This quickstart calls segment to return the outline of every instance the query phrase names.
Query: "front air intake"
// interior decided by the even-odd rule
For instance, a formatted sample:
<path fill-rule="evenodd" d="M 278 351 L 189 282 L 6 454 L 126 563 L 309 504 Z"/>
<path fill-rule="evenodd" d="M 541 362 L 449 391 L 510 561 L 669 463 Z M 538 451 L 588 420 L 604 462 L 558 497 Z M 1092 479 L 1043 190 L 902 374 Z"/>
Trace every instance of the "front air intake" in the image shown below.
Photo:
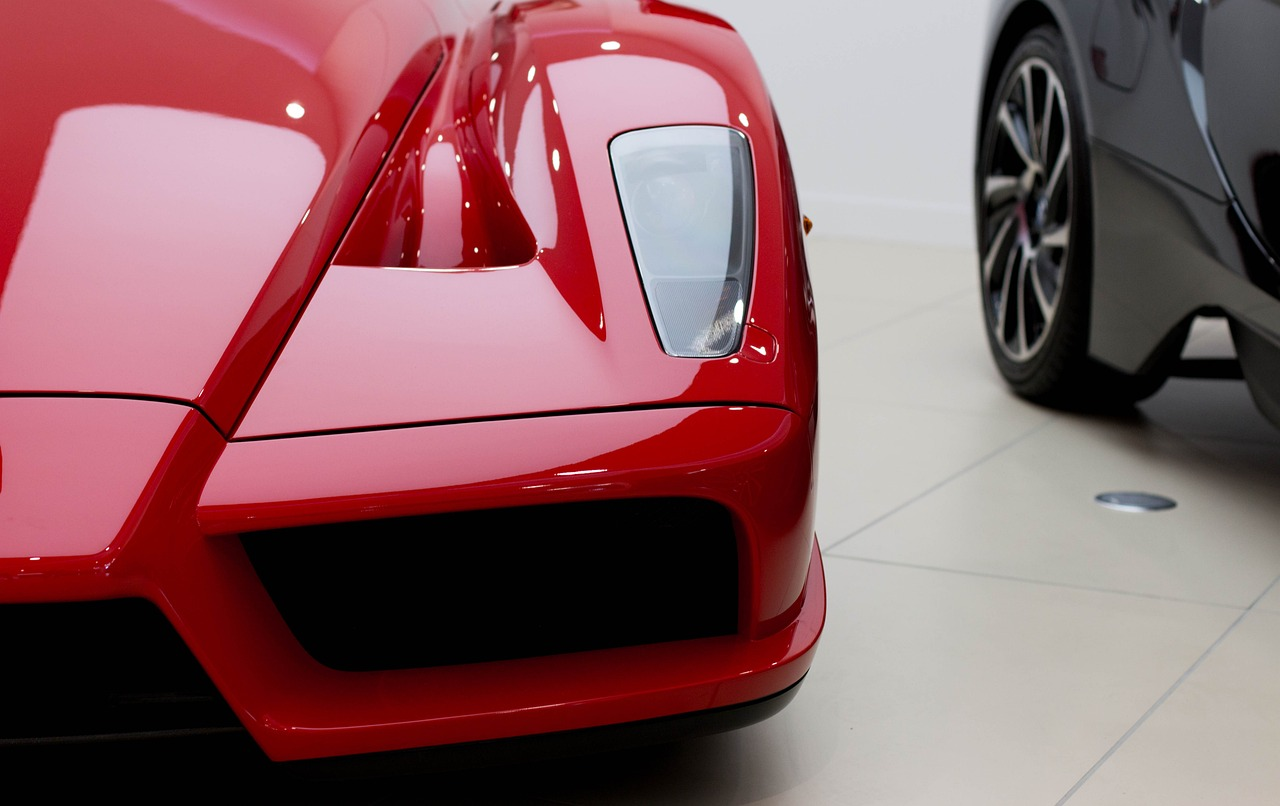
<path fill-rule="evenodd" d="M 0 721 L 0 747 L 90 742 L 114 739 L 241 732 L 241 724 L 163 614 L 149 602 L 136 599 L 102 601 L 0 605 L 0 633 L 3 637 L 4 659 L 0 666 L 0 686 L 7 695 Z"/>
<path fill-rule="evenodd" d="M 738 544 L 731 515 L 720 505 L 699 499 L 663 498 L 548 505 L 328 524 L 245 534 L 240 537 L 254 568 L 298 641 L 318 661 L 337 670 L 356 671 L 429 667 L 533 657 L 732 634 L 738 630 Z"/>

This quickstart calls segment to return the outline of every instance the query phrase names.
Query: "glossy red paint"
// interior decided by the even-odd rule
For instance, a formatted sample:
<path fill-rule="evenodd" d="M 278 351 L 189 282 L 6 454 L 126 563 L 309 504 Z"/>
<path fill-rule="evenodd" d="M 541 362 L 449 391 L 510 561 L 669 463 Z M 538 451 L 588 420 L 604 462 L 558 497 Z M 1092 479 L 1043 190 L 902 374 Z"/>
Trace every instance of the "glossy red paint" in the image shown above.
<path fill-rule="evenodd" d="M 676 712 L 664 703 L 698 701 L 706 708 L 754 698 L 798 680 L 803 669 L 782 667 L 811 651 L 824 606 L 813 536 L 812 432 L 806 421 L 779 409 L 669 409 L 472 423 L 234 443 L 221 458 L 200 500 L 199 525 L 229 555 L 238 532 L 319 522 L 346 521 L 519 504 L 680 495 L 712 499 L 727 506 L 740 526 L 744 626 L 741 636 L 682 643 L 695 660 L 667 668 L 654 680 L 652 663 L 623 672 L 637 657 L 632 648 L 579 655 L 503 662 L 475 677 L 452 668 L 378 674 L 376 696 L 306 658 L 266 648 L 279 638 L 251 648 L 243 644 L 250 624 L 223 624 L 220 642 L 207 651 L 226 654 L 236 690 L 257 701 L 245 709 L 258 717 L 254 735 L 283 759 L 322 748 L 328 754 L 368 750 L 373 734 L 406 735 L 417 721 L 415 745 L 491 737 L 462 718 L 476 713 L 478 723 L 502 724 L 501 736 L 589 726 L 601 712 L 634 719 Z M 367 720 L 360 741 L 340 732 L 341 711 L 315 709 L 314 702 L 339 702 L 362 713 L 386 697 L 389 684 L 398 692 L 378 729 Z M 273 670 L 244 668 L 243 658 L 252 653 Z M 329 730 L 320 730 L 313 720 L 327 721 Z M 504 712 L 480 719 L 483 710 Z"/>
<path fill-rule="evenodd" d="M 193 402 L 228 431 L 314 282 L 444 48 L 431 13 L 422 4 L 383 0 L 339 0 L 319 7 L 305 0 L 272 3 L 128 0 L 104 4 L 86 0 L 23 0 L 6 8 L 0 39 L 0 104 L 11 122 L 0 129 L 0 149 L 5 155 L 0 203 L 0 391 L 144 395 Z"/>
<path fill-rule="evenodd" d="M 0 453 L 4 454 L 0 498 L 8 521 L 0 562 L 0 602 L 7 603 L 144 597 L 160 603 L 174 569 L 173 558 L 184 546 L 183 536 L 195 535 L 195 512 L 200 490 L 227 443 L 204 417 L 190 408 L 161 402 L 88 397 L 66 398 L 0 398 Z M 90 529 L 84 536 L 60 534 L 61 527 Z M 46 482 L 38 492 L 33 482 Z"/>
<path fill-rule="evenodd" d="M 162 610 L 248 731 L 276 761 L 366 753 L 603 726 L 745 703 L 785 690 L 808 671 L 825 615 L 824 581 L 813 530 L 817 429 L 816 325 L 795 195 L 782 136 L 762 83 L 742 42 L 723 21 L 653 0 L 507 3 L 391 0 L 256 3 L 249 0 L 120 0 L 108 14 L 86 0 L 29 1 L 0 36 L 0 103 L 33 110 L 25 124 L 0 130 L 8 154 L 0 200 L 0 603 L 145 598 Z M 451 667 L 343 673 L 320 665 L 294 639 L 249 561 L 239 535 L 274 528 L 499 507 L 687 496 L 717 502 L 730 513 L 739 552 L 739 627 L 737 635 Z M 756 171 L 757 267 L 742 350 L 723 359 L 674 359 L 660 350 L 639 284 L 608 161 L 608 140 L 629 128 L 692 123 L 731 126 L 747 134 Z M 370 575 L 395 558 L 364 558 L 354 546 L 352 574 Z"/>
<path fill-rule="evenodd" d="M 439 426 L 236 443 L 228 447 L 201 416 L 177 406 L 139 401 L 18 399 L 2 401 L 3 423 L 28 422 L 28 409 L 94 413 L 91 420 L 160 425 L 154 431 L 169 440 L 158 470 L 137 495 L 129 529 L 98 555 L 72 558 L 16 558 L 0 563 L 3 601 L 41 601 L 84 595 L 94 597 L 145 596 L 162 607 L 256 740 L 274 760 L 340 755 L 572 729 L 725 706 L 764 697 L 799 680 L 808 668 L 826 613 L 820 555 L 813 539 L 812 425 L 782 410 L 741 408 L 671 409 Z M 257 581 L 234 534 L 243 530 L 527 502 L 532 494 L 548 502 L 675 494 L 705 497 L 726 504 L 739 522 L 746 625 L 738 636 L 456 667 L 362 673 L 326 669 L 301 650 Z M 469 462 L 422 463 L 424 454 L 471 458 Z M 82 433 L 65 433 L 65 446 L 82 445 Z"/>
<path fill-rule="evenodd" d="M 643 13 L 631 2 L 575 5 L 520 4 L 465 36 L 446 70 L 472 80 L 435 83 L 428 96 L 439 103 L 416 113 L 340 252 L 338 261 L 426 270 L 393 272 L 332 266 L 235 435 L 241 437 L 513 415 L 533 411 L 577 411 L 667 403 L 762 402 L 802 411 L 811 405 L 816 376 L 807 276 L 798 239 L 799 216 L 773 111 L 750 55 L 737 35 L 726 27 Z M 638 127 L 712 123 L 737 128 L 749 137 L 756 173 L 759 222 L 754 290 L 749 309 L 750 347 L 734 357 L 701 361 L 667 356 L 659 349 L 636 276 L 612 178 L 607 145 L 615 135 Z M 422 176 L 437 175 L 450 192 L 424 199 Z M 500 253 L 492 245 L 513 220 L 517 238 Z M 784 361 L 759 360 L 783 351 Z M 520 260 L 524 265 L 482 271 Z"/>
<path fill-rule="evenodd" d="M 470 509 L 608 498 L 689 496 L 718 501 L 728 507 L 746 526 L 741 555 L 747 557 L 750 624 L 768 623 L 792 607 L 801 591 L 813 532 L 811 428 L 803 419 L 781 409 L 736 407 L 678 408 L 492 421 L 233 443 L 219 462 L 201 498 L 199 525 L 208 534 L 236 533 L 323 522 L 361 520 Z"/>
<path fill-rule="evenodd" d="M 17 558 L 16 574 L 35 574 L 66 557 L 98 556 L 131 531 L 131 516 L 145 507 L 149 486 L 163 465 L 162 459 L 188 413 L 181 407 L 156 402 L 82 398 L 0 398 L 0 524 L 0 557 Z"/>

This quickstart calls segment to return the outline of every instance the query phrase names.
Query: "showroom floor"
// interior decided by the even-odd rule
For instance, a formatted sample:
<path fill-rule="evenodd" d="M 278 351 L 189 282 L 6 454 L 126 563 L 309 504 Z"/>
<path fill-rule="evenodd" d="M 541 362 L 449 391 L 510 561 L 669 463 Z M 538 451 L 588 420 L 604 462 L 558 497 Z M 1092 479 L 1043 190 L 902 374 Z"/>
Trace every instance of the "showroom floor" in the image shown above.
<path fill-rule="evenodd" d="M 221 786 L 253 802 L 639 804 L 1200 804 L 1280 804 L 1280 529 L 1280 434 L 1256 413 L 1241 382 L 1174 381 L 1127 419 L 1074 417 L 1029 406 L 1006 393 L 986 354 L 977 302 L 974 257 L 969 250 L 814 239 L 809 244 L 821 333 L 822 416 L 818 527 L 828 581 L 829 617 L 814 666 L 795 701 L 778 716 L 742 731 L 642 751 L 422 778 L 292 788 L 224 760 L 210 759 Z M 1093 496 L 1107 491 L 1144 491 L 1176 499 L 1177 508 L 1153 513 L 1123 513 L 1098 506 Z M 1192 341 L 1203 355 L 1230 348 L 1223 331 L 1206 327 Z"/>

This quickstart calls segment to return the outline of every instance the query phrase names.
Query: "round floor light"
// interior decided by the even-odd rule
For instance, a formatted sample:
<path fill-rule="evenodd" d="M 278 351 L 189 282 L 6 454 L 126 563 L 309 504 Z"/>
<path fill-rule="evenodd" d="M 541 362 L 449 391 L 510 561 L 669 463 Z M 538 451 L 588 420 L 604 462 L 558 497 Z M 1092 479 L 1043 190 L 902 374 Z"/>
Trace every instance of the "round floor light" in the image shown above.
<path fill-rule="evenodd" d="M 1106 508 L 1127 512 L 1148 512 L 1166 510 L 1174 508 L 1176 503 L 1173 499 L 1159 495 L 1141 492 L 1105 492 L 1097 495 L 1094 500 Z"/>

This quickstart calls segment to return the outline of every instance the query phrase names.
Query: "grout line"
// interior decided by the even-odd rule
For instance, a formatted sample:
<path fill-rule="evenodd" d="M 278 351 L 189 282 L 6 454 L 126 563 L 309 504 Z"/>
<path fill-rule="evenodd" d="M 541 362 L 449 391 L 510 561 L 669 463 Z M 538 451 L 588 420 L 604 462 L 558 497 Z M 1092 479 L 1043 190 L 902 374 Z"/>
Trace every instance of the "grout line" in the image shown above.
<path fill-rule="evenodd" d="M 829 554 L 827 550 L 823 550 L 823 559 L 842 560 L 909 569 L 944 573 L 1019 583 L 1152 600 L 1172 603 L 1224 609 L 1246 612 L 1252 605 L 1245 607 L 1219 602 L 1212 602 L 1100 587 L 963 569 L 949 568 L 881 559 L 847 555 Z"/>
<path fill-rule="evenodd" d="M 936 491 L 944 487 L 1038 432 L 1059 418 L 1055 415 L 1048 415 L 1044 421 L 1036 425 L 1017 437 L 985 455 L 921 492 L 851 532 L 823 550 L 824 553 L 833 550 L 861 533 L 898 513 Z"/>
<path fill-rule="evenodd" d="M 1280 581 L 1278 576 L 1232 623 L 1199 657 L 1112 746 L 1077 782 L 1058 802 L 1056 806 L 1063 806 L 1118 750 L 1124 743 L 1142 727 L 1145 723 L 1204 662 L 1225 640 L 1254 608 Z"/>
<path fill-rule="evenodd" d="M 892 326 L 897 325 L 916 317 L 921 316 L 935 309 L 951 303 L 960 298 L 972 294 L 972 289 L 965 289 L 942 296 L 924 305 L 917 305 L 897 316 L 840 338 L 819 348 L 820 354 L 835 349 Z"/>
<path fill-rule="evenodd" d="M 992 414 L 972 408 L 962 408 L 934 403 L 895 400 L 889 397 L 879 398 L 859 393 L 849 394 L 838 392 L 830 392 L 832 400 L 840 400 L 851 404 L 891 408 L 896 411 L 933 413 L 957 417 L 966 417 L 992 419 Z M 1035 405 L 1023 401 L 1029 409 Z M 998 381 L 992 380 L 993 385 Z M 1041 407 L 1042 414 L 1045 410 Z M 1020 397 L 1014 399 L 1020 401 Z"/>

